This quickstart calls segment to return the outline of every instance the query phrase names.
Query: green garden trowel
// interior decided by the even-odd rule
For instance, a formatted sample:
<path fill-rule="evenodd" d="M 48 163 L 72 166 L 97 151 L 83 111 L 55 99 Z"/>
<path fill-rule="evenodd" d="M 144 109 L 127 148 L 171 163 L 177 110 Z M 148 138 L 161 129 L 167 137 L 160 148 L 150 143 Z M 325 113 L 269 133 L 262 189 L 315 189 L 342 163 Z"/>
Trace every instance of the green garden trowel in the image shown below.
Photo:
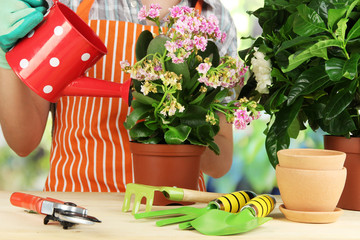
<path fill-rule="evenodd" d="M 186 222 L 193 220 L 199 217 L 212 209 L 216 209 L 224 211 L 231 212 L 235 213 L 240 211 L 248 202 L 257 195 L 251 191 L 239 191 L 227 194 L 226 194 L 211 201 L 207 206 L 203 208 L 199 208 L 187 206 L 183 207 L 169 209 L 156 211 L 146 212 L 136 214 L 133 216 L 137 219 L 143 218 L 158 217 L 163 217 L 170 216 L 170 218 L 162 219 L 157 221 L 156 224 L 158 226 L 163 226 L 171 224 Z"/>
<path fill-rule="evenodd" d="M 254 198 L 250 201 L 243 207 L 239 213 L 231 213 L 214 209 L 210 210 L 198 217 L 194 220 L 187 222 L 181 223 L 179 226 L 180 229 L 190 229 L 194 228 L 201 233 L 207 235 L 229 235 L 242 233 L 247 232 L 259 226 L 272 219 L 271 217 L 265 217 L 275 208 L 276 201 L 274 197 L 265 193 L 264 195 L 260 195 Z"/>

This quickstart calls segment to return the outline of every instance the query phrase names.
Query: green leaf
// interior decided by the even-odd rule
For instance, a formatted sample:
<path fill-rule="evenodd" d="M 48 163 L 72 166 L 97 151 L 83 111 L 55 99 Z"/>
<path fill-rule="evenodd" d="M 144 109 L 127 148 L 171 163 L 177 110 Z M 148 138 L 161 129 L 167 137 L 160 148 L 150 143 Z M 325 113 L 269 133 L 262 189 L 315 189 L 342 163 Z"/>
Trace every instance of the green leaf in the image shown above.
<path fill-rule="evenodd" d="M 282 42 L 280 48 L 276 51 L 276 55 L 277 54 L 282 51 L 287 49 L 290 48 L 303 45 L 306 44 L 315 42 L 322 39 L 322 37 L 313 37 L 303 36 L 299 36 L 293 39 L 289 40 L 287 40 Z"/>
<path fill-rule="evenodd" d="M 357 5 L 359 2 L 359 0 L 354 0 L 356 1 L 352 1 L 352 2 L 348 8 L 347 10 L 346 17 L 347 18 L 349 18 L 350 15 L 353 10 Z"/>
<path fill-rule="evenodd" d="M 353 93 L 352 95 L 349 89 L 342 89 L 334 93 L 332 93 L 326 107 L 325 107 L 324 111 L 326 114 L 325 120 L 328 121 L 332 119 L 338 115 L 345 110 L 348 105 L 352 102 L 353 98 Z"/>
<path fill-rule="evenodd" d="M 283 74 L 278 68 L 273 68 L 271 72 L 271 77 L 276 78 L 276 81 L 279 82 L 285 82 L 291 84 L 291 83 Z"/>
<path fill-rule="evenodd" d="M 144 122 L 139 122 L 131 129 L 130 129 L 129 133 L 131 138 L 135 140 L 139 138 L 142 138 L 151 136 L 154 132 L 154 130 L 152 130 L 146 127 Z"/>
<path fill-rule="evenodd" d="M 223 101 L 225 97 L 229 96 L 229 90 L 226 88 L 223 89 L 219 92 L 216 94 L 215 99 L 216 100 L 220 102 L 222 102 Z"/>
<path fill-rule="evenodd" d="M 343 69 L 345 64 L 345 60 L 337 58 L 331 58 L 325 62 L 325 70 L 331 81 L 339 81 L 343 76 Z"/>
<path fill-rule="evenodd" d="M 309 36 L 322 32 L 326 30 L 326 27 L 324 22 L 320 16 L 312 9 L 308 7 L 304 4 L 302 4 L 297 7 L 297 8 L 299 15 L 295 17 L 293 25 L 293 28 L 294 32 L 301 36 Z"/>
<path fill-rule="evenodd" d="M 298 137 L 300 130 L 300 124 L 297 118 L 295 118 L 290 125 L 287 132 L 290 138 L 296 139 Z"/>
<path fill-rule="evenodd" d="M 294 85 L 292 86 L 288 95 L 288 100 L 287 105 L 290 105 L 294 103 L 294 102 L 299 96 L 304 95 L 310 94 L 317 90 L 328 82 L 329 78 L 324 70 L 324 68 L 320 66 L 318 66 L 309 69 L 303 72 L 296 80 Z"/>
<path fill-rule="evenodd" d="M 193 105 L 198 103 L 202 100 L 203 100 L 206 95 L 206 93 L 202 93 L 193 100 L 189 103 L 189 104 Z"/>
<path fill-rule="evenodd" d="M 185 82 L 185 84 L 191 80 L 190 75 L 190 73 L 188 65 L 186 62 L 174 64 L 171 60 L 166 62 L 165 63 L 166 70 L 171 71 L 175 73 L 180 76 L 181 74 L 182 76 L 182 77 Z"/>
<path fill-rule="evenodd" d="M 187 92 L 185 93 L 189 95 L 193 94 L 193 92 L 196 88 L 196 87 L 199 83 L 198 79 L 199 77 L 199 73 L 195 73 L 197 74 L 194 74 L 190 81 L 183 81 L 182 86 L 183 92 Z"/>
<path fill-rule="evenodd" d="M 284 107 L 276 114 L 276 118 L 274 123 L 272 127 L 274 127 L 275 131 L 275 133 L 280 134 L 287 131 L 287 130 L 292 122 L 296 117 L 301 108 L 303 102 L 303 98 L 298 98 L 292 105 Z"/>
<path fill-rule="evenodd" d="M 335 34 L 340 41 L 344 41 L 346 32 L 348 19 L 341 19 L 338 23 L 337 25 L 338 27 L 335 32 Z"/>
<path fill-rule="evenodd" d="M 157 104 L 160 103 L 156 100 L 148 96 L 146 96 L 141 93 L 134 91 L 132 94 L 134 99 L 144 104 L 149 105 Z"/>
<path fill-rule="evenodd" d="M 219 132 L 219 126 L 217 125 L 212 125 L 208 124 L 206 125 L 205 125 L 193 128 L 193 129 L 189 137 L 189 141 L 191 139 L 193 142 L 194 140 L 195 139 L 203 143 L 207 146 L 209 142 L 213 142 L 214 140 L 215 135 Z M 216 114 L 215 118 L 218 120 L 219 120 L 218 116 Z"/>
<path fill-rule="evenodd" d="M 197 127 L 202 126 L 207 124 L 206 119 L 207 110 L 204 108 L 200 106 L 196 105 L 188 105 L 185 109 L 185 111 L 181 119 L 180 120 L 182 124 L 185 124 L 191 127 Z"/>
<path fill-rule="evenodd" d="M 265 145 L 268 156 L 271 163 L 274 169 L 278 163 L 277 156 L 277 151 L 288 147 L 290 143 L 290 138 L 288 133 L 288 129 L 298 114 L 301 108 L 303 102 L 303 98 L 298 98 L 291 106 L 287 106 L 282 108 L 275 116 L 276 117 L 274 122 L 270 128 L 266 136 Z"/>
<path fill-rule="evenodd" d="M 298 54 L 293 54 L 289 56 L 289 64 L 286 68 L 282 68 L 283 72 L 288 72 L 294 69 L 300 65 L 304 62 L 313 57 L 320 57 L 325 59 L 326 60 L 328 59 L 327 54 L 327 48 L 332 47 L 340 47 L 342 46 L 342 42 L 338 40 L 323 40 L 306 49 L 300 53 Z"/>
<path fill-rule="evenodd" d="M 221 154 L 220 153 L 220 149 L 217 144 L 213 141 L 211 142 L 209 142 L 208 146 L 210 150 L 211 150 L 217 155 Z"/>
<path fill-rule="evenodd" d="M 290 143 L 290 138 L 287 133 L 283 133 L 280 135 L 275 133 L 274 129 L 270 127 L 270 129 L 266 135 L 265 144 L 265 148 L 270 162 L 274 169 L 275 169 L 278 164 L 277 152 L 282 149 L 286 149 L 289 147 Z"/>
<path fill-rule="evenodd" d="M 138 121 L 145 118 L 149 113 L 149 109 L 148 106 L 144 107 L 138 107 L 133 110 L 127 117 L 125 122 L 124 123 L 125 128 L 127 129 L 131 129 L 137 122 Z"/>
<path fill-rule="evenodd" d="M 149 144 L 159 144 L 163 139 L 163 138 L 159 136 L 155 136 L 155 137 L 146 138 L 142 139 L 137 139 L 138 142 Z"/>
<path fill-rule="evenodd" d="M 189 135 L 191 131 L 191 127 L 184 125 L 180 125 L 176 127 L 173 127 L 169 126 L 169 130 L 166 131 L 164 137 L 167 144 L 180 144 L 184 142 L 187 138 Z"/>
<path fill-rule="evenodd" d="M 348 34 L 347 35 L 346 41 L 348 41 L 352 39 L 356 38 L 360 36 L 360 19 L 357 20 L 357 21 L 350 30 Z"/>
<path fill-rule="evenodd" d="M 356 127 L 349 113 L 346 110 L 342 112 L 339 115 L 332 119 L 328 121 L 325 120 L 324 123 L 321 124 L 321 128 L 328 133 L 332 135 L 344 135 L 354 130 L 356 130 Z"/>
<path fill-rule="evenodd" d="M 304 105 L 303 109 L 306 114 L 307 115 L 309 120 L 312 119 L 316 120 L 323 119 L 325 118 L 323 113 L 326 106 L 324 103 L 317 102 L 311 105 L 305 106 Z"/>
<path fill-rule="evenodd" d="M 331 30 L 332 29 L 335 23 L 341 19 L 344 14 L 345 14 L 347 10 L 346 8 L 341 8 L 343 9 L 329 9 L 328 12 L 328 26 Z"/>
<path fill-rule="evenodd" d="M 217 89 L 209 90 L 208 89 L 208 93 L 210 90 L 210 94 L 209 92 L 208 94 L 204 99 L 201 105 L 203 106 L 201 107 L 207 108 L 209 107 L 211 103 L 213 103 L 214 100 L 217 94 L 221 89 L 219 88 L 215 88 Z"/>
<path fill-rule="evenodd" d="M 137 40 L 135 49 L 137 62 L 144 58 L 147 54 L 147 49 L 150 43 L 153 38 L 153 34 L 149 31 L 148 30 L 144 30 L 139 36 Z"/>
<path fill-rule="evenodd" d="M 147 49 L 147 54 L 156 54 L 156 53 L 161 55 L 162 57 L 166 51 L 165 44 L 167 41 L 171 41 L 171 39 L 164 35 L 158 35 L 152 40 L 150 42 Z M 149 59 L 152 59 L 152 57 L 149 57 Z"/>
<path fill-rule="evenodd" d="M 150 129 L 152 130 L 156 130 L 160 128 L 161 127 L 158 122 L 159 121 L 153 120 L 146 120 L 145 122 L 145 126 Z"/>
<path fill-rule="evenodd" d="M 198 145 L 205 146 L 208 144 L 205 144 L 202 140 L 201 142 L 197 136 L 193 134 L 193 130 L 188 137 L 187 141 L 188 140 L 192 145 Z"/>
<path fill-rule="evenodd" d="M 266 112 L 270 113 L 277 110 L 278 107 L 284 103 L 287 99 L 287 97 L 284 93 L 286 89 L 286 87 L 282 87 L 284 88 L 277 89 L 274 93 L 270 95 L 270 97 L 266 102 L 265 106 L 264 107 L 266 111 Z"/>
<path fill-rule="evenodd" d="M 343 72 L 343 76 L 351 80 L 353 79 L 357 76 L 358 72 L 357 70 L 359 65 L 360 54 L 359 53 L 355 53 L 351 55 L 349 60 L 347 60 L 344 66 Z"/>

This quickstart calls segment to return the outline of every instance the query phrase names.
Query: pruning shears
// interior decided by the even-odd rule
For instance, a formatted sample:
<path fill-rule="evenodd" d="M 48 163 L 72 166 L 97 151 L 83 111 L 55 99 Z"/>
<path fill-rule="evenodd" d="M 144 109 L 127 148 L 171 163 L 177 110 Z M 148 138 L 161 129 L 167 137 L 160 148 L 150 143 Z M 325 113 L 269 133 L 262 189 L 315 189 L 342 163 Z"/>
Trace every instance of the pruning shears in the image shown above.
<path fill-rule="evenodd" d="M 64 202 L 56 199 L 50 198 L 45 198 L 25 193 L 15 192 L 11 195 L 10 200 L 11 204 L 15 206 L 24 208 L 46 216 L 44 219 L 44 224 L 47 224 L 50 220 L 57 221 L 62 225 L 64 229 L 71 227 L 76 224 L 88 224 L 100 223 L 101 221 L 94 217 L 87 214 L 87 209 L 79 206 L 71 202 Z"/>

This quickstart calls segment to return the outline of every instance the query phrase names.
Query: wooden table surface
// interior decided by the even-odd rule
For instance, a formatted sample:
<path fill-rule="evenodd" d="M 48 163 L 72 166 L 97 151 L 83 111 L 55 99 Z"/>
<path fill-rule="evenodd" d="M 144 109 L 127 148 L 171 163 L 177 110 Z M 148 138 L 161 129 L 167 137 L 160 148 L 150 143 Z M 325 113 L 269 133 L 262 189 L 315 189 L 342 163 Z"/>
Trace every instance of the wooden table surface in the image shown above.
<path fill-rule="evenodd" d="M 25 239 L 48 240 L 61 239 L 65 240 L 88 239 L 119 239 L 123 240 L 134 239 L 140 239 L 149 240 L 153 239 L 162 240 L 168 240 L 185 239 L 189 240 L 214 239 L 225 239 L 225 237 L 217 236 L 209 236 L 203 235 L 195 230 L 180 230 L 177 225 L 157 227 L 154 219 L 141 219 L 137 220 L 132 216 L 130 212 L 124 214 L 121 210 L 124 194 L 120 193 L 84 193 L 42 192 L 27 192 L 38 196 L 55 198 L 60 200 L 73 202 L 88 209 L 88 214 L 96 217 L 103 222 L 92 225 L 77 225 L 64 231 L 61 226 L 56 223 L 45 225 L 43 223 L 43 215 L 26 213 L 22 208 L 12 206 L 9 201 L 11 192 L 0 192 L 0 239 L 8 240 Z M 307 224 L 288 221 L 279 210 L 280 200 L 275 209 L 270 215 L 274 219 L 249 232 L 242 234 L 226 236 L 226 239 L 300 239 L 304 240 L 313 239 L 360 239 L 360 212 L 354 211 L 344 211 L 343 215 L 339 218 L 337 222 L 329 224 Z M 159 207 L 155 206 L 152 210 L 157 210 L 171 207 Z M 195 204 L 196 208 L 206 206 L 203 204 Z"/>

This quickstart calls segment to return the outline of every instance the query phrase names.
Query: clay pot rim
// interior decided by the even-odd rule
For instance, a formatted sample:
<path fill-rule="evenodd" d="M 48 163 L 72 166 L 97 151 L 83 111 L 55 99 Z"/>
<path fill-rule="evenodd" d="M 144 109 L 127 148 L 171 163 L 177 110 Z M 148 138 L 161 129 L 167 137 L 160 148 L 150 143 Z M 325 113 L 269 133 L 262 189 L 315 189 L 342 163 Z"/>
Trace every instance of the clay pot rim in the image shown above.
<path fill-rule="evenodd" d="M 278 164 L 277 166 L 276 164 L 276 168 L 279 168 L 285 170 L 296 172 L 300 172 L 309 173 L 313 172 L 320 173 L 320 172 L 327 173 L 341 171 L 346 171 L 348 170 L 344 167 L 340 169 L 302 169 L 298 168 L 284 167 Z"/>
<path fill-rule="evenodd" d="M 278 151 L 278 154 L 281 154 L 285 156 L 298 157 L 312 158 L 317 157 L 325 157 L 329 158 L 342 156 L 346 156 L 346 153 L 340 151 L 325 149 L 302 148 L 295 148 L 293 149 L 283 149 Z"/>
<path fill-rule="evenodd" d="M 203 153 L 206 149 L 206 146 L 195 145 L 189 144 L 152 144 L 140 143 L 131 141 L 130 143 L 130 147 L 132 154 L 145 155 L 166 156 L 170 153 L 172 156 L 175 152 L 177 156 L 196 156 Z M 154 149 L 155 148 L 158 150 L 154 151 Z"/>

